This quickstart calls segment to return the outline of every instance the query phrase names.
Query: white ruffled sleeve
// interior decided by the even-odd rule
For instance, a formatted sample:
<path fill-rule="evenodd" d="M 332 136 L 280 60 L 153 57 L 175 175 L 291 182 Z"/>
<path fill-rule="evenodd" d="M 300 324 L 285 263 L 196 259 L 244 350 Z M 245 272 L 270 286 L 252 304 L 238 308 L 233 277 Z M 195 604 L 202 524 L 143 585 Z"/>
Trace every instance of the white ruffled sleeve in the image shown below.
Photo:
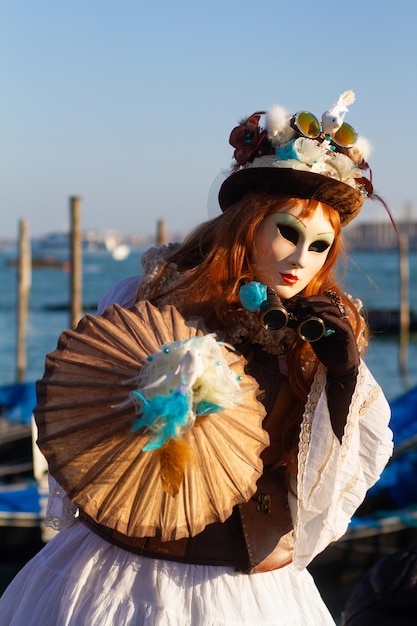
<path fill-rule="evenodd" d="M 143 276 L 131 276 L 114 285 L 100 300 L 97 307 L 97 312 L 100 316 L 110 306 L 116 303 L 126 308 L 132 307 L 135 302 L 137 293 Z"/>
<path fill-rule="evenodd" d="M 313 558 L 345 533 L 352 517 L 364 498 L 369 488 L 377 481 L 392 453 L 392 433 L 388 426 L 390 415 L 390 408 L 380 388 L 363 362 L 361 362 L 357 383 L 352 400 L 342 442 L 337 439 L 332 430 L 325 391 L 326 377 L 325 371 L 322 367 L 317 374 L 307 402 L 301 429 L 296 491 L 298 498 L 290 494 L 289 500 L 294 523 L 294 536 L 295 540 L 294 563 L 299 569 L 306 567 Z"/>

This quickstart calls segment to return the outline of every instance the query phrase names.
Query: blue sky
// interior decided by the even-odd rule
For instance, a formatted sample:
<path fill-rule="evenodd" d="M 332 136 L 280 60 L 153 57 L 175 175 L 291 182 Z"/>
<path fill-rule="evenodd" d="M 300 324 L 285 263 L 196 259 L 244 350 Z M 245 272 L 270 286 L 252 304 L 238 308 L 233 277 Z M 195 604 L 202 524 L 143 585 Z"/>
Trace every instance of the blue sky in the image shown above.
<path fill-rule="evenodd" d="M 375 145 L 371 161 L 375 189 L 388 203 L 399 220 L 411 205 L 416 218 L 416 169 L 413 149 L 417 142 L 416 106 L 417 100 L 417 4 L 412 0 L 364 0 L 357 2 L 323 0 L 206 1 L 170 0 L 0 0 L 0 237 L 16 237 L 19 219 L 27 218 L 32 236 L 68 227 L 68 197 L 81 195 L 83 228 L 114 228 L 123 233 L 154 234 L 157 220 L 164 219 L 169 232 L 188 231 L 207 217 L 207 198 L 214 178 L 232 162 L 232 148 L 227 144 L 230 131 L 243 116 L 278 103 L 293 111 L 308 109 L 320 116 L 346 88 L 355 90 L 357 98 L 345 119 Z M 383 208 L 375 202 L 366 201 L 361 219 L 386 219 Z"/>

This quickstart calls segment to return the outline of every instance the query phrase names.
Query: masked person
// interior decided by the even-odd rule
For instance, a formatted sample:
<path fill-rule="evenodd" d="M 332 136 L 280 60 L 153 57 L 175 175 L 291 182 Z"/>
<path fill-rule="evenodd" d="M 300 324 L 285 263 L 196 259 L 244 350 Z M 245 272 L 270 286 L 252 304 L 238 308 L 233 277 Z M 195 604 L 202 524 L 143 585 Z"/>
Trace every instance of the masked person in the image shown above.
<path fill-rule="evenodd" d="M 221 213 L 200 226 L 180 244 L 152 248 L 142 256 L 143 276 L 128 278 L 111 290 L 99 304 L 100 317 L 83 320 L 77 330 L 64 333 L 56 352 L 48 357 L 44 378 L 38 385 L 39 444 L 48 459 L 52 476 L 48 521 L 62 531 L 17 575 L 0 602 L 0 625 L 60 624 L 218 626 L 255 625 L 322 626 L 334 622 L 306 568 L 313 558 L 345 533 L 351 517 L 381 473 L 392 451 L 389 405 L 362 359 L 369 335 L 357 301 L 345 294 L 334 273 L 342 244 L 342 228 L 357 216 L 365 199 L 374 193 L 366 177 L 369 143 L 343 121 L 354 94 L 346 91 L 320 121 L 306 110 L 293 115 L 278 106 L 265 113 L 256 112 L 230 133 L 236 163 L 218 191 Z M 76 388 L 76 410 L 53 394 L 69 392 L 72 368 L 63 373 L 68 363 L 88 375 L 89 369 L 114 377 L 99 387 L 102 396 L 113 394 L 104 409 L 96 410 L 89 399 L 99 383 L 88 385 L 80 375 Z M 140 343 L 143 360 L 138 377 L 118 383 L 125 363 Z M 70 346 L 89 343 L 88 355 L 67 357 Z M 104 329 L 111 331 L 110 349 L 99 352 Z M 135 407 L 136 420 L 124 417 L 127 405 Z"/>

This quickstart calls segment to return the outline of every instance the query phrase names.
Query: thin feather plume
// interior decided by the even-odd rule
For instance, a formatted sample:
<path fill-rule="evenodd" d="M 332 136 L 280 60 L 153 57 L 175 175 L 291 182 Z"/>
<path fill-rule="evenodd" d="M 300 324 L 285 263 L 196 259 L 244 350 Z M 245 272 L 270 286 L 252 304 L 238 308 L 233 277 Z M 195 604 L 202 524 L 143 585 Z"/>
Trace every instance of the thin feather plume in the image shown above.
<path fill-rule="evenodd" d="M 344 92 L 343 93 L 340 97 L 344 105 L 347 106 L 354 103 L 355 101 L 355 95 L 354 91 L 350 90 L 348 90 Z"/>
<path fill-rule="evenodd" d="M 389 217 L 398 238 L 400 237 L 399 231 L 397 226 L 393 215 L 390 209 L 387 204 L 379 194 L 373 193 L 371 197 L 371 199 L 379 201 L 382 205 L 386 211 Z"/>
<path fill-rule="evenodd" d="M 160 474 L 163 490 L 168 494 L 175 497 L 180 489 L 186 465 L 192 461 L 193 455 L 191 448 L 183 439 L 170 439 L 159 449 L 160 463 Z"/>

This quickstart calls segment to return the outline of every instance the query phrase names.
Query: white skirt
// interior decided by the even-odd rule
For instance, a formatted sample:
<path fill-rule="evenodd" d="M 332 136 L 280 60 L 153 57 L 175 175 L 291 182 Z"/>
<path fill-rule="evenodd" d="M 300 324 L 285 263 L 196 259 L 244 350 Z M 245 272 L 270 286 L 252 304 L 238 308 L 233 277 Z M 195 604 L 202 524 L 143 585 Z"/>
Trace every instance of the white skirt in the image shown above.
<path fill-rule="evenodd" d="M 249 575 L 237 573 L 230 567 L 191 565 L 141 557 L 110 544 L 88 529 L 79 522 L 59 533 L 21 570 L 0 598 L 0 626 L 243 626 L 334 626 L 335 622 L 323 602 L 311 576 L 306 570 L 300 571 L 291 565 L 272 572 Z"/>

